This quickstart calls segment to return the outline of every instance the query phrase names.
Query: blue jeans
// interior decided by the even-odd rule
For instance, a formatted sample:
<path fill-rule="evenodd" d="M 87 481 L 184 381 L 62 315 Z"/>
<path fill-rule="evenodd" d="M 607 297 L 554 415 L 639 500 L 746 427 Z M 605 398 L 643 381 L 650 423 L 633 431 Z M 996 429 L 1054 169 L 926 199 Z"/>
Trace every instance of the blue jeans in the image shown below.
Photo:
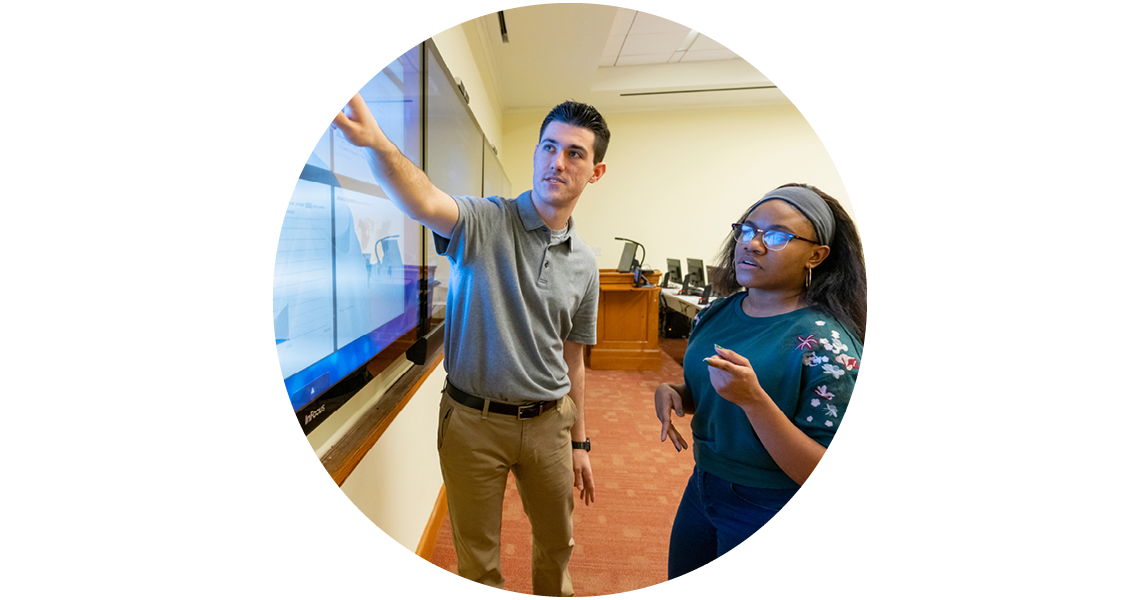
<path fill-rule="evenodd" d="M 673 579 L 701 567 L 734 548 L 766 524 L 796 493 L 797 489 L 771 489 L 748 487 L 727 481 L 695 467 L 676 513 L 670 540 L 668 564 L 668 578 Z"/>

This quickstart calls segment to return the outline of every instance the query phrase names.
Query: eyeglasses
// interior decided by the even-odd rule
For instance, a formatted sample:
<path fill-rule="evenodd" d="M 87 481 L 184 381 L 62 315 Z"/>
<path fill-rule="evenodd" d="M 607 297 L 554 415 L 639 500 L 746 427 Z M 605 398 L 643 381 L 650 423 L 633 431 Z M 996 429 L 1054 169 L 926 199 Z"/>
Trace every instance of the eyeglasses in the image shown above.
<path fill-rule="evenodd" d="M 732 228 L 734 237 L 737 242 L 745 244 L 750 243 L 759 232 L 763 244 L 768 250 L 777 251 L 784 249 L 792 239 L 799 239 L 814 244 L 819 243 L 784 231 L 759 229 L 748 223 L 733 223 Z"/>

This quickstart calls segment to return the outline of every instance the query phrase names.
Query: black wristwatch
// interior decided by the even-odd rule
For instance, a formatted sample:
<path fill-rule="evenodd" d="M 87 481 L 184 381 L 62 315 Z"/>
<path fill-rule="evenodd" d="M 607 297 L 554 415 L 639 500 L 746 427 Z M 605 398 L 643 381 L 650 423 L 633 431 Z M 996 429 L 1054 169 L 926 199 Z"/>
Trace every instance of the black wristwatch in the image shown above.
<path fill-rule="evenodd" d="M 572 441 L 572 449 L 579 449 L 584 450 L 588 452 L 591 450 L 591 444 L 590 439 L 588 436 L 584 442 L 580 442 Z"/>

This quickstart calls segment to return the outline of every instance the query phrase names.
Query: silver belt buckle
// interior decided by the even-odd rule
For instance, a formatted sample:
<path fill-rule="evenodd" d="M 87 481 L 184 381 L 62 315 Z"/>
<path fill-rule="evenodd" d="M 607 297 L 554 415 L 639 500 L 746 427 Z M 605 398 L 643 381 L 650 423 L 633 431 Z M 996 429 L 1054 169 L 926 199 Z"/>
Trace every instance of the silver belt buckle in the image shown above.
<path fill-rule="evenodd" d="M 533 418 L 540 416 L 543 403 L 535 403 L 531 404 L 518 406 L 517 420 L 524 420 Z"/>

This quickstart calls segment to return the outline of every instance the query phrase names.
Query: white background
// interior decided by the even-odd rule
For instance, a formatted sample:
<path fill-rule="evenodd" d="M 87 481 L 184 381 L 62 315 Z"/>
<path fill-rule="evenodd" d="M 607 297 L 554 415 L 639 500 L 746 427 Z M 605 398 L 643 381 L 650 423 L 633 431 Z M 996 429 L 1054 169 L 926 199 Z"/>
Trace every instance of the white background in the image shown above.
<path fill-rule="evenodd" d="M 22 598 L 69 596 L 275 598 L 503 596 L 448 575 L 396 545 L 357 511 L 325 474 L 289 412 L 273 345 L 271 301 L 274 252 L 285 204 L 314 142 L 347 98 L 399 53 L 445 28 L 506 6 L 480 0 L 457 3 L 322 2 L 64 3 L 3 9 L 2 28 L 4 367 L 2 586 Z M 1134 227 L 1137 215 L 1136 35 L 1125 3 L 957 2 L 628 2 L 624 4 L 694 27 L 739 53 L 777 83 L 815 129 L 841 173 L 865 236 L 871 308 L 862 375 L 841 434 L 801 495 L 742 549 L 683 579 L 626 595 L 632 598 L 685 598 L 734 592 L 751 597 L 1112 597 L 1134 587 L 1138 502 L 1133 422 L 1137 419 Z"/>

